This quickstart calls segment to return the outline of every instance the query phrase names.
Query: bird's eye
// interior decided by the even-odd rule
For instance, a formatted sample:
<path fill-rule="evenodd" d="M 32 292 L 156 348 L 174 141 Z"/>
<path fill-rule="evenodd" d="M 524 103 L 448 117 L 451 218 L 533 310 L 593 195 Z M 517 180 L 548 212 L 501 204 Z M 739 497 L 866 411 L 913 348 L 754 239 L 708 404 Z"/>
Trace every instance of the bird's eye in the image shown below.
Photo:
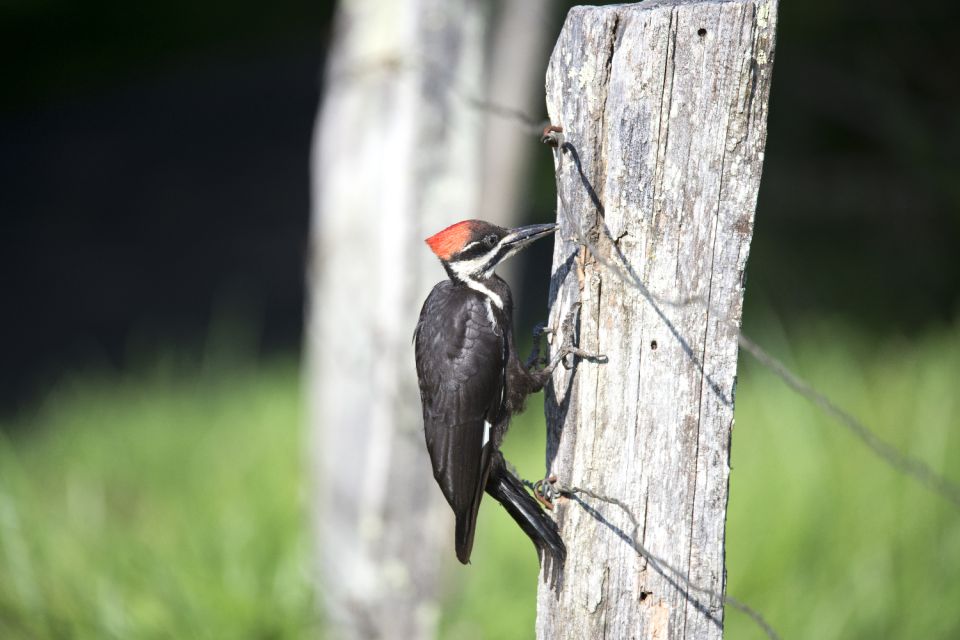
<path fill-rule="evenodd" d="M 498 239 L 496 235 L 491 234 L 484 237 L 484 243 L 490 248 L 494 247 L 497 243 Z"/>

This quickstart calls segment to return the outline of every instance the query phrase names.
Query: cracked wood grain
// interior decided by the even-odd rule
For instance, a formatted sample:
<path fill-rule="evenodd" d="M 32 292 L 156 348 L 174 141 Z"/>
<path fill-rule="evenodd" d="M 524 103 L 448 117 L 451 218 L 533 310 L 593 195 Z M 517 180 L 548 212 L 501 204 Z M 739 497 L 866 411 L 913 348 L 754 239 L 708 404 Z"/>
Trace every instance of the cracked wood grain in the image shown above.
<path fill-rule="evenodd" d="M 776 0 L 732 0 L 705 2 L 675 1 L 571 9 L 552 56 L 547 75 L 547 103 L 552 124 L 563 126 L 565 145 L 555 153 L 558 190 L 558 233 L 551 286 L 551 325 L 558 328 L 571 306 L 580 301 L 579 346 L 609 356 L 607 365 L 581 361 L 572 372 L 558 367 L 547 393 L 548 467 L 563 485 L 586 487 L 630 506 L 632 514 L 586 496 L 560 501 L 556 512 L 568 550 L 565 585 L 557 597 L 541 584 L 538 600 L 537 638 L 721 638 L 723 625 L 724 543 L 738 332 L 742 310 L 743 282 L 762 167 L 777 8 Z M 583 252 L 581 239 L 590 242 L 591 252 Z M 636 551 L 645 548 L 656 563 Z"/>

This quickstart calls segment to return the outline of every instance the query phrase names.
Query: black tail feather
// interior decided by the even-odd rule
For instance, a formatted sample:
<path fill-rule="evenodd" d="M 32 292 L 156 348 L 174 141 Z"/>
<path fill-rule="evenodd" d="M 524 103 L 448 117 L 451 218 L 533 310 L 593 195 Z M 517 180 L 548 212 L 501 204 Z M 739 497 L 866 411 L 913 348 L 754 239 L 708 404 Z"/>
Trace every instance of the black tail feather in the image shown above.
<path fill-rule="evenodd" d="M 475 528 L 476 514 L 473 512 L 469 512 L 464 515 L 456 518 L 455 543 L 455 547 L 458 560 L 463 564 L 469 564 L 473 543 Z"/>
<path fill-rule="evenodd" d="M 501 454 L 496 452 L 497 459 L 492 461 L 490 472 L 486 486 L 486 492 L 499 502 L 527 535 L 536 547 L 543 572 L 544 581 L 550 583 L 553 590 L 558 593 L 562 585 L 566 551 L 555 522 L 545 513 L 537 502 L 526 490 L 521 481 L 507 469 Z"/>

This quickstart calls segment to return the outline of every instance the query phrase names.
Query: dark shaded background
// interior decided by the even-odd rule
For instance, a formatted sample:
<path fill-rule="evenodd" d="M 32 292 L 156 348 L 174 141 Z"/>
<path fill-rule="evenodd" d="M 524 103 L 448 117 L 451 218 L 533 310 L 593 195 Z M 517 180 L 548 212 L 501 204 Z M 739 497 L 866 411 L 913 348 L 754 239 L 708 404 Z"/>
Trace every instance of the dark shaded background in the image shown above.
<path fill-rule="evenodd" d="M 226 309 L 249 318 L 259 350 L 287 350 L 299 348 L 303 294 L 302 272 L 308 221 L 308 153 L 332 8 L 330 2 L 95 2 L 7 2 L 0 9 L 3 101 L 0 109 L 0 271 L 2 275 L 0 405 L 5 412 L 29 404 L 65 371 L 91 365 L 124 368 L 138 351 L 173 347 L 192 349 L 204 342 L 216 315 Z M 750 266 L 745 321 L 772 311 L 789 327 L 812 316 L 840 316 L 868 333 L 916 332 L 950 320 L 958 313 L 960 217 L 960 54 L 955 46 L 957 9 L 944 0 L 919 4 L 814 1 L 781 5 L 766 162 Z M 553 208 L 552 165 L 545 155 L 531 179 L 528 219 L 549 219 Z M 535 254 L 528 281 L 546 283 L 547 256 Z M 543 309 L 544 290 L 526 295 L 528 317 Z M 558 31 L 568 4 L 561 2 L 553 21 Z"/>
<path fill-rule="evenodd" d="M 319 71 L 332 13 L 332 2 L 188 2 L 176 0 L 144 3 L 59 1 L 6 6 L 0 24 L 5 87 L 0 123 L 1 228 L 0 247 L 6 312 L 2 314 L 3 365 L 0 369 L 0 404 L 7 409 L 31 401 L 66 369 L 88 365 L 124 367 L 132 353 L 170 347 L 194 350 L 204 341 L 217 313 L 239 313 L 254 326 L 264 349 L 298 348 L 303 290 L 302 273 L 308 216 L 308 162 L 312 125 L 319 96 Z"/>

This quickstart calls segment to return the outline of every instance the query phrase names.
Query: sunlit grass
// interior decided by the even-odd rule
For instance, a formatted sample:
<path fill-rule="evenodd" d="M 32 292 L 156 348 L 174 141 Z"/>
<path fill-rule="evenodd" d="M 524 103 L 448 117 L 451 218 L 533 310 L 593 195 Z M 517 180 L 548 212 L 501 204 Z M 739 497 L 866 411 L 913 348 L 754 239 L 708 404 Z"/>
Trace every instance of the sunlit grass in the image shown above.
<path fill-rule="evenodd" d="M 786 637 L 825 638 L 957 638 L 960 628 L 960 511 L 913 480 L 885 465 L 839 425 L 784 387 L 781 382 L 746 358 L 738 394 L 733 445 L 728 541 L 729 591 L 757 606 Z M 804 341 L 792 345 L 770 333 L 764 340 L 801 374 L 871 426 L 898 449 L 925 461 L 934 469 L 960 483 L 960 331 L 933 332 L 921 340 L 875 343 L 853 332 L 827 325 L 808 329 Z M 764 637 L 741 616 L 728 614 L 730 638 Z"/>
<path fill-rule="evenodd" d="M 0 638 L 180 638 L 301 637 L 312 623 L 305 544 L 296 367 L 288 363 L 214 375 L 178 371 L 139 378 L 80 380 L 48 397 L 37 414 L 16 425 L 0 442 Z"/>
<path fill-rule="evenodd" d="M 294 361 L 210 368 L 144 367 L 153 374 L 75 378 L 0 433 L 0 638 L 294 638 L 314 636 L 317 627 L 311 594 L 298 374 Z M 960 638 L 960 513 L 946 502 L 880 462 L 848 433 L 745 357 L 737 394 L 727 544 L 730 593 L 760 610 L 785 638 Z M 823 325 L 791 339 L 770 331 L 759 340 L 822 390 L 876 428 L 885 439 L 960 481 L 960 332 L 934 332 L 921 339 L 875 344 L 836 325 Z M 534 549 L 499 506 L 487 499 L 481 511 L 472 566 L 453 563 L 452 531 L 441 632 L 444 639 L 529 638 L 533 633 L 537 564 Z M 508 435 L 506 455 L 527 478 L 542 475 L 544 433 L 537 398 Z M 763 638 L 762 634 L 741 612 L 727 610 L 727 638 Z"/>

